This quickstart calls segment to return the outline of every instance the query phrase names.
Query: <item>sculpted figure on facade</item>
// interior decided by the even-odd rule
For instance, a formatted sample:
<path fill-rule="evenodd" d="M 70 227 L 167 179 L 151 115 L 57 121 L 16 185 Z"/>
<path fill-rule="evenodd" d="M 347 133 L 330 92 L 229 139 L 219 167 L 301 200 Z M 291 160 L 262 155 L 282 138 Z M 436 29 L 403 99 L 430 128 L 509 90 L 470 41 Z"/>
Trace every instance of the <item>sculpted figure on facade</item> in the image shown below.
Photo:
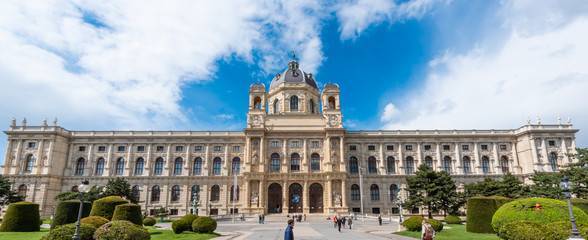
<path fill-rule="evenodd" d="M 16 126 L 16 120 L 14 117 L 11 122 L 11 125 L 9 126 L 13 127 Z"/>
<path fill-rule="evenodd" d="M 254 155 L 253 158 L 253 162 L 252 163 L 253 165 L 257 165 L 259 162 L 259 157 L 256 155 Z"/>
<path fill-rule="evenodd" d="M 338 157 L 335 153 L 333 156 L 332 154 L 331 162 L 333 165 L 338 163 Z"/>
<path fill-rule="evenodd" d="M 338 204 L 341 203 L 341 194 L 339 192 L 335 192 L 333 195 L 333 199 L 334 203 Z"/>
<path fill-rule="evenodd" d="M 57 118 L 54 118 L 53 122 L 53 126 L 57 126 L 57 120 L 58 122 Z"/>
<path fill-rule="evenodd" d="M 26 118 L 23 118 L 22 122 L 22 126 L 26 126 L 27 121 Z"/>
<path fill-rule="evenodd" d="M 251 195 L 251 203 L 257 203 L 258 201 L 258 193 L 256 192 L 252 192 Z"/>

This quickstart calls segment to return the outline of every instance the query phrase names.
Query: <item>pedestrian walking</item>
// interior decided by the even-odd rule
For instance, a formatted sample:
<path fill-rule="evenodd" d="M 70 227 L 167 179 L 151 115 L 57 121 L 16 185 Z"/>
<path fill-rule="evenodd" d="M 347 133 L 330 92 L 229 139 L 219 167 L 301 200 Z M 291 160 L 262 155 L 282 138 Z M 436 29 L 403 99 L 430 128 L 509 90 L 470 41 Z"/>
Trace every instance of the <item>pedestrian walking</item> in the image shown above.
<path fill-rule="evenodd" d="M 262 224 L 262 214 L 259 214 L 258 217 L 259 224 Z"/>
<path fill-rule="evenodd" d="M 262 213 L 262 218 L 261 223 L 264 224 L 265 215 L 263 214 Z"/>
<path fill-rule="evenodd" d="M 425 220 L 423 220 L 422 223 L 422 233 L 421 235 L 423 240 L 433 240 L 435 236 L 435 231 L 429 223 Z"/>
<path fill-rule="evenodd" d="M 304 214 L 304 222 L 306 222 L 306 214 Z"/>
<path fill-rule="evenodd" d="M 335 215 L 333 219 L 334 224 L 334 228 L 338 227 L 337 226 L 337 218 Z"/>
<path fill-rule="evenodd" d="M 380 214 L 378 217 L 379 225 L 382 225 L 382 218 Z"/>
<path fill-rule="evenodd" d="M 341 232 L 341 227 L 342 221 L 340 218 L 338 219 L 337 220 L 338 231 Z"/>
<path fill-rule="evenodd" d="M 294 240 L 293 232 L 293 228 L 295 224 L 295 221 L 293 219 L 289 219 L 287 223 L 289 225 L 286 227 L 284 240 Z"/>
<path fill-rule="evenodd" d="M 352 229 L 352 218 L 350 217 L 348 221 L 349 228 Z"/>
<path fill-rule="evenodd" d="M 342 227 L 345 228 L 346 221 L 346 217 L 343 217 L 342 220 Z"/>

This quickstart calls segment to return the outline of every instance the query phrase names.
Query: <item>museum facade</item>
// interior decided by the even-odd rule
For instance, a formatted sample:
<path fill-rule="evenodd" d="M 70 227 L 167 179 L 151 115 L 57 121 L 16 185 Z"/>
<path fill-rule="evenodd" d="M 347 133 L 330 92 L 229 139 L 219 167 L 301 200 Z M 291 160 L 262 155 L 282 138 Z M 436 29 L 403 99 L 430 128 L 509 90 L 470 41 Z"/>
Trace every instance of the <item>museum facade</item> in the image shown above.
<path fill-rule="evenodd" d="M 0 174 L 10 177 L 14 188 L 29 201 L 40 203 L 41 216 L 51 216 L 57 203 L 53 198 L 60 192 L 74 190 L 83 179 L 88 179 L 91 185 L 101 186 L 114 177 L 122 177 L 129 181 L 138 201 L 146 212 L 162 206 L 170 209 L 171 214 L 181 216 L 192 212 L 193 199 L 197 198 L 199 215 L 209 215 L 237 213 L 338 213 L 360 212 L 363 204 L 364 212 L 370 214 L 394 214 L 398 212 L 398 198 L 406 199 L 406 177 L 413 175 L 420 164 L 427 164 L 435 170 L 450 172 L 459 185 L 479 181 L 486 177 L 499 178 L 508 171 L 523 180 L 535 171 L 556 172 L 558 167 L 577 160 L 566 155 L 575 152 L 575 132 L 570 122 L 549 125 L 529 122 L 520 128 L 504 130 L 401 130 L 349 131 L 344 128 L 340 102 L 340 90 L 337 84 L 327 84 L 320 91 L 312 74 L 302 71 L 293 58 L 284 72 L 276 74 L 267 90 L 265 84 L 252 84 L 249 90 L 249 106 L 246 127 L 243 131 L 74 131 L 58 126 L 56 119 L 51 126 L 46 121 L 40 126 L 28 126 L 25 119 L 19 126 L 14 119 L 9 130 L 5 161 Z"/>

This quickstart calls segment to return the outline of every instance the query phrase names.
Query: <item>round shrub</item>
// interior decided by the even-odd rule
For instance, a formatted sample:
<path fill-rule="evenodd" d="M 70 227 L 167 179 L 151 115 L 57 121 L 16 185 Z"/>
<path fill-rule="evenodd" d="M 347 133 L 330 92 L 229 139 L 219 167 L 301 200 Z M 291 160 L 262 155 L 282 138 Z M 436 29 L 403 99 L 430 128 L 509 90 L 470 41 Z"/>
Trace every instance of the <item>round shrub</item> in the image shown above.
<path fill-rule="evenodd" d="M 193 231 L 192 227 L 192 223 L 198 218 L 199 218 L 199 216 L 194 214 L 188 214 L 184 216 L 181 219 L 181 220 L 185 220 L 188 224 L 189 230 L 187 231 Z"/>
<path fill-rule="evenodd" d="M 172 224 L 172 228 L 175 234 L 179 234 L 190 229 L 189 225 L 190 225 L 186 220 L 180 219 L 175 221 Z"/>
<path fill-rule="evenodd" d="M 141 206 L 137 204 L 132 204 L 130 203 L 126 204 L 116 205 L 114 213 L 111 221 L 120 220 L 127 220 L 133 223 L 133 224 L 142 225 L 143 221 L 142 216 Z"/>
<path fill-rule="evenodd" d="M 423 217 L 419 216 L 414 216 L 405 220 L 402 224 L 403 227 L 410 231 L 421 231 L 422 226 L 422 222 L 424 219 Z"/>
<path fill-rule="evenodd" d="M 467 200 L 466 229 L 467 232 L 480 233 L 494 233 L 491 223 L 492 223 L 492 218 L 497 209 L 498 209 L 504 204 L 508 202 L 512 201 L 512 199 L 498 196 L 492 197 L 472 197 Z"/>
<path fill-rule="evenodd" d="M 521 220 L 518 221 L 513 221 L 503 225 L 498 232 L 500 238 L 508 240 L 545 240 L 552 239 L 547 237 L 554 235 L 540 223 L 535 221 Z"/>
<path fill-rule="evenodd" d="M 113 221 L 105 224 L 96 230 L 93 236 L 95 240 L 110 240 L 114 239 L 121 240 L 147 240 L 151 239 L 149 232 L 141 226 L 134 225 L 131 221 L 120 220 L 118 221 Z"/>
<path fill-rule="evenodd" d="M 92 225 L 96 228 L 98 228 L 103 225 L 109 222 L 109 220 L 105 218 L 98 216 L 91 216 L 81 219 L 81 223 L 91 224 Z"/>
<path fill-rule="evenodd" d="M 192 224 L 192 228 L 194 232 L 201 233 L 213 233 L 215 229 L 216 231 L 217 224 L 216 220 L 213 219 L 209 217 L 198 217 Z"/>
<path fill-rule="evenodd" d="M 432 219 L 426 219 L 429 224 L 431 224 L 432 228 L 436 231 L 434 232 L 439 232 L 443 230 L 443 224 L 440 220 Z M 422 225 L 422 221 L 421 224 Z M 422 228 L 422 226 L 420 227 Z"/>
<path fill-rule="evenodd" d="M 110 220 L 112 219 L 116 206 L 119 205 L 129 203 L 129 202 L 124 199 L 117 196 L 110 196 L 108 197 L 102 198 L 95 201 L 94 201 L 90 214 L 90 216 L 100 216 Z"/>
<path fill-rule="evenodd" d="M 61 225 L 56 228 L 52 230 L 47 234 L 42 237 L 41 240 L 71 240 L 75 233 L 76 227 L 76 223 L 70 223 L 72 224 Z M 90 224 L 82 223 L 80 227 L 80 240 L 93 240 L 93 235 L 97 228 Z"/>
<path fill-rule="evenodd" d="M 545 228 L 552 232 L 553 235 L 548 239 L 560 239 L 564 240 L 569 238 L 571 235 L 572 225 L 570 221 L 561 221 L 559 222 L 555 222 L 549 223 L 545 225 Z M 588 225 L 586 224 L 577 224 L 577 227 L 579 231 L 581 236 L 585 238 L 588 237 Z"/>
<path fill-rule="evenodd" d="M 579 208 L 584 211 L 584 212 L 588 214 L 588 201 L 587 199 L 575 198 L 571 198 L 570 201 L 572 205 Z M 567 203 L 567 200 L 563 200 L 563 201 Z"/>
<path fill-rule="evenodd" d="M 461 224 L 462 222 L 461 218 L 457 216 L 451 215 L 450 215 L 446 217 L 445 216 L 444 221 L 448 224 Z"/>
<path fill-rule="evenodd" d="M 58 203 L 58 204 L 55 210 L 54 217 L 51 223 L 51 229 L 53 229 L 57 226 L 77 222 L 77 218 L 79 213 L 80 201 L 78 200 L 66 200 Z M 82 216 L 82 218 L 89 216 L 90 211 L 92 206 L 90 202 L 84 202 Z"/>
<path fill-rule="evenodd" d="M 6 212 L 0 226 L 0 232 L 25 232 L 40 231 L 40 224 L 38 224 L 40 220 L 39 208 L 39 204 L 35 203 L 22 201 L 22 202 L 13 203 L 9 204 Z"/>
<path fill-rule="evenodd" d="M 146 217 L 148 218 L 143 219 L 143 225 L 146 226 L 154 226 L 156 224 L 156 220 L 155 219 L 151 217 Z"/>
<path fill-rule="evenodd" d="M 561 201 L 552 199 L 540 198 L 527 198 L 529 199 L 524 199 L 513 201 L 504 205 L 497 210 L 492 219 L 492 226 L 495 231 L 498 232 L 502 226 L 513 221 L 524 220 L 535 221 L 542 224 L 546 224 L 548 223 L 569 220 L 569 212 L 568 205 Z M 588 215 L 578 208 L 573 206 L 574 215 L 576 219 L 577 223 L 581 223 L 585 224 L 588 223 Z M 535 209 L 535 204 L 539 204 L 542 208 L 541 210 Z"/>

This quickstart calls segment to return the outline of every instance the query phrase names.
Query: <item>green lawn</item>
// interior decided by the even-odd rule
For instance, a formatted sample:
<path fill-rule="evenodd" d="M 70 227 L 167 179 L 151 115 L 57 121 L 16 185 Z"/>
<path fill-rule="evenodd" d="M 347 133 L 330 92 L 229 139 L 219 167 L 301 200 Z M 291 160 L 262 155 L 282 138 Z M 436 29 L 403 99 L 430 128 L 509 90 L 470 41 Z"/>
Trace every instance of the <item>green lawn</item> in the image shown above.
<path fill-rule="evenodd" d="M 46 229 L 42 228 L 41 231 L 37 232 L 0 232 L 0 239 L 19 240 L 37 240 L 39 239 L 49 231 L 49 229 Z"/>
<path fill-rule="evenodd" d="M 182 239 L 186 239 L 203 240 L 213 238 L 220 236 L 221 235 L 215 234 L 199 234 L 187 231 L 188 232 L 184 232 L 181 234 L 174 234 L 172 230 L 159 230 L 158 228 L 154 227 L 146 227 L 148 226 L 144 227 L 148 230 L 151 235 L 151 239 L 154 240 Z"/>
<path fill-rule="evenodd" d="M 482 240 L 495 240 L 500 239 L 494 234 L 485 234 L 471 233 L 466 231 L 466 226 L 457 224 L 449 224 L 445 227 L 450 227 L 451 229 L 444 228 L 441 232 L 436 233 L 435 240 L 462 240 L 460 239 L 467 240 L 471 239 Z M 394 234 L 405 236 L 412 237 L 419 239 L 421 232 L 402 231 L 400 232 L 395 232 Z"/>

